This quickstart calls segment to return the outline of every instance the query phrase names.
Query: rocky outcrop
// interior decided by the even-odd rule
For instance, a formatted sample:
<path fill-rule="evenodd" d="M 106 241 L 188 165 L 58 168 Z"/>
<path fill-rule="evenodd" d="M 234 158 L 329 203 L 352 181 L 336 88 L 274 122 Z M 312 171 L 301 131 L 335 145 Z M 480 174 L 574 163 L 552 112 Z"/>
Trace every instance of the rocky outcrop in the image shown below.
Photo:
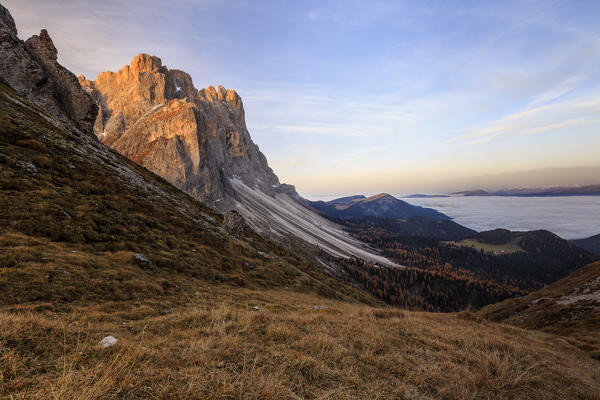
<path fill-rule="evenodd" d="M 78 81 L 95 99 L 99 106 L 99 113 L 94 125 L 94 132 L 102 142 L 168 180 L 179 188 L 222 211 L 232 208 L 234 204 L 234 193 L 228 180 L 237 176 L 249 185 L 272 195 L 279 184 L 278 178 L 269 167 L 264 156 L 252 141 L 246 126 L 242 100 L 236 92 L 222 87 L 197 90 L 188 74 L 182 71 L 169 69 L 162 65 L 160 58 L 141 53 L 118 72 L 102 72 L 93 82 L 81 76 Z"/>
<path fill-rule="evenodd" d="M 81 88 L 75 75 L 59 64 L 57 60 L 58 53 L 51 39 L 46 30 L 42 30 L 39 35 L 34 35 L 25 42 L 18 38 L 15 23 L 7 9 L 0 5 L 0 75 L 12 88 L 31 101 L 63 121 L 72 124 L 82 131 L 91 133 L 97 113 L 97 107 L 92 98 Z"/>
<path fill-rule="evenodd" d="M 222 226 L 225 230 L 228 233 L 232 236 L 237 238 L 241 236 L 245 227 L 246 227 L 245 221 L 242 215 L 234 210 L 232 210 L 225 213 L 224 216 Z"/>

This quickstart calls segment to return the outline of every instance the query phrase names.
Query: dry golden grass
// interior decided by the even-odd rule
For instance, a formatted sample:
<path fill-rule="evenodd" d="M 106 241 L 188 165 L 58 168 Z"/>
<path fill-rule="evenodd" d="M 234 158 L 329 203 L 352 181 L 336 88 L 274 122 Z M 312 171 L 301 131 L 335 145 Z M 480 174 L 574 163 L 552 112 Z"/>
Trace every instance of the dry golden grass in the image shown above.
<path fill-rule="evenodd" d="M 583 295 L 582 288 L 596 286 L 600 280 L 600 261 L 580 268 L 571 275 L 526 296 L 512 298 L 496 304 L 489 305 L 478 312 L 478 316 L 497 322 L 501 322 L 529 329 L 536 329 L 562 336 L 565 340 L 584 351 L 596 359 L 600 361 L 600 301 L 591 298 L 566 304 L 559 302 L 578 293 Z"/>
<path fill-rule="evenodd" d="M 43 312 L 41 305 L 4 307 L 0 315 L 0 397 L 14 399 L 388 399 L 481 399 L 500 398 L 523 399 L 599 399 L 600 364 L 565 342 L 551 335 L 451 315 L 411 312 L 388 308 L 381 309 L 286 291 L 256 291 L 207 286 L 190 296 L 188 305 L 173 308 L 170 314 L 162 315 L 153 302 L 100 304 L 77 307 L 66 313 Z M 106 335 L 114 335 L 119 341 L 115 347 L 102 350 L 95 346 Z M 312 305 L 326 305 L 327 309 L 313 309 Z"/>

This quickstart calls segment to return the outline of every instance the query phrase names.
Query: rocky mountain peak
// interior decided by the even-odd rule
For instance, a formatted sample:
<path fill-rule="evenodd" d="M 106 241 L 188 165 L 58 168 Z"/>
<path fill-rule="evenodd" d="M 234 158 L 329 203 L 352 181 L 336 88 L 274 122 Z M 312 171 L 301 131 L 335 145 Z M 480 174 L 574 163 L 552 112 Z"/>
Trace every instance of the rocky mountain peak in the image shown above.
<path fill-rule="evenodd" d="M 97 114 L 97 107 L 93 100 L 80 86 L 77 78 L 57 61 L 58 53 L 48 33 L 45 29 L 24 42 L 18 38 L 15 23 L 7 9 L 0 5 L 0 76 L 18 93 L 63 121 L 83 131 L 91 134 L 93 125 Z"/>
<path fill-rule="evenodd" d="M 0 38 L 3 42 L 7 40 L 12 39 L 12 40 L 17 39 L 17 30 L 15 22 L 10 13 L 7 9 L 0 4 Z"/>
<path fill-rule="evenodd" d="M 153 56 L 146 54 L 139 54 L 133 58 L 128 67 L 132 73 L 147 72 L 159 72 L 162 67 L 162 61 L 159 57 Z"/>
<path fill-rule="evenodd" d="M 362 202 L 383 201 L 390 201 L 399 200 L 387 193 L 379 193 L 379 194 L 371 196 L 361 200 Z"/>
<path fill-rule="evenodd" d="M 39 59 L 57 62 L 58 52 L 55 46 L 46 29 L 42 29 L 39 35 L 34 35 L 28 39 L 25 43 L 28 48 L 32 49 L 37 56 L 41 58 Z"/>
<path fill-rule="evenodd" d="M 268 165 L 266 159 L 253 142 L 246 127 L 242 100 L 235 91 L 221 86 L 198 90 L 194 87 L 191 77 L 183 71 L 166 68 L 159 57 L 140 53 L 127 65 L 117 72 L 102 72 L 93 82 L 81 76 L 78 81 L 95 99 L 101 109 L 94 125 L 94 132 L 101 141 L 168 180 L 181 189 L 221 210 L 230 209 L 234 203 L 234 192 L 229 183 L 229 179 L 239 179 L 250 187 L 255 187 L 271 195 L 279 181 Z"/>

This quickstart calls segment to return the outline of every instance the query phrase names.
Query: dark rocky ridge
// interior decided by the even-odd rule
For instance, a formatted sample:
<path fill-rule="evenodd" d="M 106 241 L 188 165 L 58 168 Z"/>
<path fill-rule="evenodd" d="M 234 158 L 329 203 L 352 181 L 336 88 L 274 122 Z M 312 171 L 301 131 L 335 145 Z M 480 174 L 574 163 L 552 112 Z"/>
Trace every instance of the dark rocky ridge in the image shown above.
<path fill-rule="evenodd" d="M 15 22 L 7 9 L 0 5 L 0 75 L 6 83 L 24 97 L 65 122 L 72 122 L 81 132 L 91 132 L 97 113 L 97 107 L 92 99 L 79 85 L 76 76 L 59 64 L 57 60 L 58 52 L 46 30 L 42 30 L 39 35 L 35 35 L 24 42 L 18 38 Z"/>

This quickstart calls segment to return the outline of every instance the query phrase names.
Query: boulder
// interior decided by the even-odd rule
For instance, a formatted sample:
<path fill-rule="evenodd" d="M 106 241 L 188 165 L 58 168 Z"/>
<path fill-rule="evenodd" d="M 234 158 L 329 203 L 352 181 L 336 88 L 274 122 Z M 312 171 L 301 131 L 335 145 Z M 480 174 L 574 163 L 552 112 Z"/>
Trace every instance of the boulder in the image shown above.
<path fill-rule="evenodd" d="M 118 340 L 114 337 L 112 336 L 108 336 L 104 338 L 96 345 L 102 348 L 107 348 L 116 345 L 117 341 Z"/>
<path fill-rule="evenodd" d="M 142 254 L 141 253 L 137 253 L 133 255 L 133 257 L 134 261 L 143 269 L 147 270 L 152 268 L 152 261 L 151 261 Z"/>

